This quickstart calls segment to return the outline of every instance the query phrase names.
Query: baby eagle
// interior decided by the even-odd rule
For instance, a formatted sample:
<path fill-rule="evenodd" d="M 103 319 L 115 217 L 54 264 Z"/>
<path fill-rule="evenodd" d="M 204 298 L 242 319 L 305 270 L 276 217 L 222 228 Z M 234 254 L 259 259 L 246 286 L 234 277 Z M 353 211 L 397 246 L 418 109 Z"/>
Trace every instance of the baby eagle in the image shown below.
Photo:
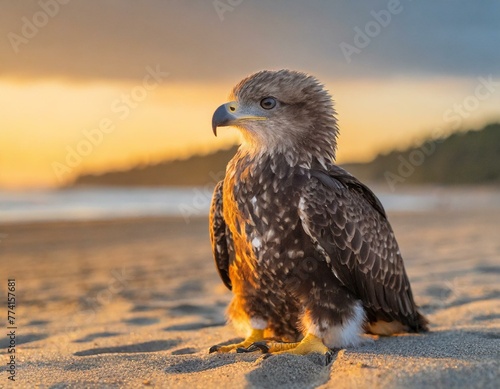
<path fill-rule="evenodd" d="M 229 319 L 236 327 L 246 331 L 246 338 L 241 343 L 212 347 L 209 352 L 248 352 L 260 350 L 264 352 L 304 354 L 318 352 L 329 355 L 329 349 L 354 346 L 360 342 L 362 333 L 389 335 L 400 332 L 419 332 L 427 330 L 427 320 L 418 311 L 395 237 L 381 203 L 369 188 L 334 163 L 338 129 L 331 97 L 317 79 L 300 71 L 260 71 L 244 79 L 235 86 L 229 102 L 219 107 L 213 115 L 212 125 L 215 136 L 219 126 L 236 126 L 243 135 L 242 145 L 227 167 L 225 177 L 215 188 L 210 213 L 210 235 L 216 266 L 223 282 L 234 294 L 228 313 Z"/>

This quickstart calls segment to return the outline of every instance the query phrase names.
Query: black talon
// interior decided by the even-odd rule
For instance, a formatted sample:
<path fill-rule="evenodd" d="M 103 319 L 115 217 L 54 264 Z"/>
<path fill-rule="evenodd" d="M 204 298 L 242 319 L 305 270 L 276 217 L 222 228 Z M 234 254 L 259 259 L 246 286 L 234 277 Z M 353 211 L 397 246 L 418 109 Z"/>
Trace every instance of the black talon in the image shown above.
<path fill-rule="evenodd" d="M 236 349 L 236 353 L 247 353 L 252 352 L 249 348 L 239 347 Z"/>
<path fill-rule="evenodd" d="M 209 353 L 213 353 L 218 351 L 219 350 L 221 346 L 219 345 L 215 345 L 211 347 L 210 346 Z"/>
<path fill-rule="evenodd" d="M 260 341 L 262 342 L 255 342 L 248 347 L 248 350 L 251 352 L 259 350 L 263 352 L 262 353 L 266 354 L 269 352 L 269 348 L 270 348 L 265 341 Z"/>
<path fill-rule="evenodd" d="M 328 366 L 333 361 L 335 353 L 333 350 L 330 350 L 325 353 L 325 366 Z"/>
<path fill-rule="evenodd" d="M 261 351 L 262 350 L 253 344 L 251 344 L 246 350 L 249 352 Z"/>

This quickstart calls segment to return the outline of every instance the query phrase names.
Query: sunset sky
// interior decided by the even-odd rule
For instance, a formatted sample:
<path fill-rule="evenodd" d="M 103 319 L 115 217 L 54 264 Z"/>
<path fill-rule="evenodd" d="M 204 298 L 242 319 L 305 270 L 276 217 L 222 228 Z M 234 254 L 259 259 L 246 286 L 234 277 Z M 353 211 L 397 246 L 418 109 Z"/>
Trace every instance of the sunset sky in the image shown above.
<path fill-rule="evenodd" d="M 237 130 L 226 128 L 214 139 L 210 124 L 213 111 L 226 100 L 233 85 L 249 73 L 263 69 L 291 68 L 314 74 L 327 85 L 336 103 L 341 131 L 338 162 L 368 160 L 379 152 L 416 143 L 424 137 L 466 128 L 477 128 L 500 117 L 500 2 L 483 0 L 480 6 L 470 1 L 401 0 L 361 2 L 343 1 L 251 1 L 72 0 L 0 1 L 0 188 L 47 187 L 60 185 L 81 172 L 94 172 L 205 152 L 228 146 L 238 141 Z"/>

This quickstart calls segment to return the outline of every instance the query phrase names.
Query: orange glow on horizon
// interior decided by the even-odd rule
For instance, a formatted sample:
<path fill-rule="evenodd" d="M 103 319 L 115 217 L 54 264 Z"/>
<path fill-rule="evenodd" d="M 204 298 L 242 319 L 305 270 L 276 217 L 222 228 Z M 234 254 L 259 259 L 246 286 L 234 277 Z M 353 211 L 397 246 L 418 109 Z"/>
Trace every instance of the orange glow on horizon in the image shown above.
<path fill-rule="evenodd" d="M 2 131 L 0 135 L 0 188 L 33 187 L 55 187 L 72 179 L 81 172 L 98 172 L 157 162 L 165 159 L 182 158 L 195 153 L 206 153 L 238 143 L 239 135 L 233 128 L 220 132 L 220 136 L 214 139 L 210 125 L 212 114 L 216 107 L 226 101 L 232 84 L 187 84 L 173 83 L 168 77 L 150 90 L 141 90 L 141 82 L 116 82 L 70 83 L 54 80 L 32 83 L 4 79 L 0 81 L 0 116 Z M 395 80 L 325 81 L 335 100 L 341 130 L 338 155 L 339 162 L 372 159 L 379 151 L 409 144 L 431 133 L 434 126 L 446 126 L 442 118 L 444 111 L 470 93 L 471 81 L 457 79 L 439 80 Z M 487 101 L 464 122 L 464 126 L 482 124 L 485 117 L 495 117 L 498 97 Z M 70 167 L 67 162 L 68 155 L 80 150 L 80 160 L 74 158 Z M 65 165 L 69 169 L 57 173 L 54 164 Z"/>

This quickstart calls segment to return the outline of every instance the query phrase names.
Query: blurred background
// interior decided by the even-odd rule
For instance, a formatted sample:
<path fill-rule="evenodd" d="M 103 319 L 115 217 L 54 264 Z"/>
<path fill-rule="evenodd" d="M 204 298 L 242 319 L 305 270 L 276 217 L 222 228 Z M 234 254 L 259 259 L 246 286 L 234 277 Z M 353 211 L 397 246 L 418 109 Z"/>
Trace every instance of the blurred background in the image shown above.
<path fill-rule="evenodd" d="M 17 377 L 21 387 L 236 387 L 263 376 L 267 387 L 310 385 L 330 374 L 309 364 L 264 362 L 236 363 L 241 357 L 215 358 L 206 353 L 209 347 L 238 335 L 224 325 L 224 310 L 231 298 L 214 268 L 206 219 L 214 185 L 224 177 L 225 167 L 240 141 L 237 129 L 223 128 L 215 139 L 211 127 L 212 112 L 225 102 L 233 86 L 248 74 L 264 69 L 290 68 L 312 74 L 324 83 L 334 99 L 339 121 L 338 162 L 371 187 L 384 204 L 399 242 L 416 300 L 433 325 L 430 336 L 385 339 L 370 348 L 341 354 L 332 370 L 331 385 L 340 388 L 365 379 L 359 387 L 434 387 L 450 381 L 453 387 L 497 387 L 500 302 L 498 286 L 500 191 L 500 1 L 431 0 L 330 1 L 266 0 L 0 0 L 0 276 L 0 301 L 6 301 L 6 279 L 16 279 Z M 10 337 L 0 337 L 0 377 L 8 374 Z"/>
<path fill-rule="evenodd" d="M 401 0 L 361 2 L 227 0 L 213 1 L 49 0 L 16 2 L 1 0 L 0 27 L 0 218 L 4 221 L 146 215 L 205 215 L 213 186 L 223 175 L 225 165 L 234 153 L 239 137 L 235 129 L 225 129 L 214 139 L 210 125 L 212 112 L 225 101 L 234 84 L 250 73 L 263 69 L 291 68 L 314 74 L 325 84 L 335 100 L 341 132 L 337 161 L 362 179 L 374 182 L 390 208 L 442 206 L 444 199 L 434 196 L 419 204 L 402 189 L 408 184 L 486 185 L 488 194 L 500 181 L 500 111 L 500 4 L 495 1 L 430 1 Z"/>

